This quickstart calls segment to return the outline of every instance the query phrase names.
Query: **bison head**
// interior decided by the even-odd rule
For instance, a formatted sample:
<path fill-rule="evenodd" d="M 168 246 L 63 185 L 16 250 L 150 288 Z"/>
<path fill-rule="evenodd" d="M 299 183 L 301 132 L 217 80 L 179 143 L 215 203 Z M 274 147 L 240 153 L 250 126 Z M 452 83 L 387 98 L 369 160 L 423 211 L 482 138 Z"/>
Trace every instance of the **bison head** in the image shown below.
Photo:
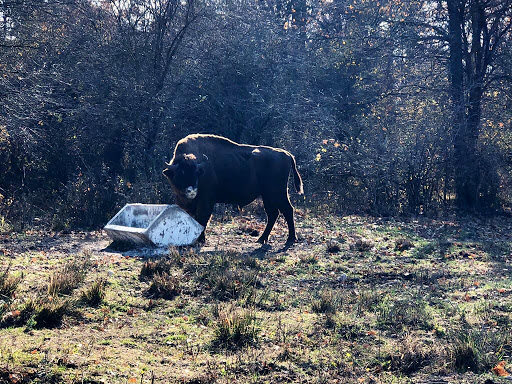
<path fill-rule="evenodd" d="M 162 171 L 176 191 L 187 198 L 187 199 L 192 200 L 197 196 L 198 190 L 198 184 L 199 178 L 204 172 L 205 162 L 200 163 L 194 154 L 185 154 L 177 157 L 167 164 L 167 168 Z M 207 160 L 206 154 L 202 156 Z"/>

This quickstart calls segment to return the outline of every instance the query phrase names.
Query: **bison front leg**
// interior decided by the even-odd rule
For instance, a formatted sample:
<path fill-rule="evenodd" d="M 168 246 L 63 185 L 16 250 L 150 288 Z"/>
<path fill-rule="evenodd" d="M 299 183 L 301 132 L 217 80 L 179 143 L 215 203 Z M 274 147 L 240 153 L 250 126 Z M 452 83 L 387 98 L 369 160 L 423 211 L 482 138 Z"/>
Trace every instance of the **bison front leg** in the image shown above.
<path fill-rule="evenodd" d="M 279 212 L 277 207 L 274 206 L 270 204 L 264 202 L 264 206 L 267 216 L 267 224 L 263 233 L 257 241 L 262 244 L 265 244 L 268 240 L 269 235 L 278 217 Z"/>
<path fill-rule="evenodd" d="M 205 238 L 205 233 L 206 227 L 211 216 L 213 211 L 213 204 L 204 202 L 204 203 L 200 202 L 197 207 L 195 217 L 196 221 L 204 227 L 204 229 L 198 239 L 198 242 L 204 243 L 206 239 Z"/>

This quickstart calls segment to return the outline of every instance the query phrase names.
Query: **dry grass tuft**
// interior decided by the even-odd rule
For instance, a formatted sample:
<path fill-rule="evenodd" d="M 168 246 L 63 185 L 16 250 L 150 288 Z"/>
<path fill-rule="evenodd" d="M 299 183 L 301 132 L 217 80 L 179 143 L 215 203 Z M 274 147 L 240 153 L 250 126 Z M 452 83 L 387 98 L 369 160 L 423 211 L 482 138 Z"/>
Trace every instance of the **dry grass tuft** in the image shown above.
<path fill-rule="evenodd" d="M 405 238 L 400 238 L 395 241 L 395 251 L 406 251 L 410 249 L 414 248 L 414 243 L 411 241 Z"/>
<path fill-rule="evenodd" d="M 10 312 L 2 318 L 1 325 L 2 328 L 14 326 L 25 326 L 29 329 L 38 328 L 53 328 L 59 326 L 62 322 L 64 316 L 69 313 L 72 307 L 71 300 L 58 298 L 54 299 L 49 297 L 44 298 L 40 297 L 28 299 L 19 310 L 15 310 Z"/>
<path fill-rule="evenodd" d="M 335 314 L 341 304 L 341 297 L 332 290 L 327 289 L 321 291 L 313 298 L 311 303 L 312 309 L 315 313 Z"/>
<path fill-rule="evenodd" d="M 350 245 L 350 250 L 355 250 L 360 252 L 364 252 L 368 251 L 372 249 L 374 245 L 373 242 L 367 239 L 357 239 L 355 242 Z"/>
<path fill-rule="evenodd" d="M 337 242 L 332 240 L 327 243 L 327 252 L 330 253 L 339 253 L 341 250 L 341 245 Z"/>
<path fill-rule="evenodd" d="M 68 295 L 82 283 L 91 264 L 88 257 L 82 260 L 73 260 L 64 265 L 61 270 L 54 273 L 51 277 L 47 289 L 48 296 L 64 295 Z"/>
<path fill-rule="evenodd" d="M 97 278 L 93 283 L 88 289 L 83 292 L 81 297 L 81 301 L 86 304 L 94 307 L 97 306 L 103 302 L 105 296 L 105 292 L 107 281 L 103 278 Z"/>
<path fill-rule="evenodd" d="M 153 277 L 150 286 L 147 291 L 147 295 L 152 298 L 157 298 L 172 299 L 181 293 L 180 282 L 176 277 L 172 276 L 165 272 L 159 273 L 158 271 Z"/>
<path fill-rule="evenodd" d="M 428 345 L 423 341 L 416 337 L 408 335 L 400 342 L 397 352 L 391 355 L 391 369 L 402 373 L 408 375 L 413 373 L 428 365 L 437 357 L 434 346 L 432 344 Z"/>
<path fill-rule="evenodd" d="M 171 266 L 167 264 L 167 260 L 161 259 L 157 261 L 149 260 L 144 263 L 139 274 L 140 281 L 152 279 L 154 275 L 162 273 L 168 273 Z"/>
<path fill-rule="evenodd" d="M 244 309 L 237 309 L 230 305 L 225 307 L 217 309 L 217 319 L 214 326 L 214 338 L 211 344 L 215 347 L 238 348 L 252 344 L 256 342 L 259 332 L 259 330 L 256 325 L 256 319 L 254 310 Z"/>
<path fill-rule="evenodd" d="M 14 277 L 10 273 L 11 264 L 9 264 L 1 274 L 0 272 L 0 299 L 5 299 L 10 300 L 14 295 L 19 285 L 23 278 L 23 276 Z"/>
<path fill-rule="evenodd" d="M 59 326 L 62 322 L 63 317 L 69 312 L 72 306 L 70 300 L 60 299 L 56 299 L 48 302 L 39 303 L 35 313 L 33 317 L 34 323 L 34 328 L 53 328 Z M 28 327 L 32 324 L 27 324 Z"/>
<path fill-rule="evenodd" d="M 192 274 L 197 282 L 201 284 L 210 294 L 214 299 L 225 301 L 242 298 L 246 298 L 254 294 L 254 288 L 262 287 L 257 270 L 259 268 L 257 262 L 254 258 L 244 257 L 238 253 L 234 252 L 218 252 L 208 257 L 202 256 L 197 256 L 188 260 L 184 268 L 184 272 L 188 274 Z"/>

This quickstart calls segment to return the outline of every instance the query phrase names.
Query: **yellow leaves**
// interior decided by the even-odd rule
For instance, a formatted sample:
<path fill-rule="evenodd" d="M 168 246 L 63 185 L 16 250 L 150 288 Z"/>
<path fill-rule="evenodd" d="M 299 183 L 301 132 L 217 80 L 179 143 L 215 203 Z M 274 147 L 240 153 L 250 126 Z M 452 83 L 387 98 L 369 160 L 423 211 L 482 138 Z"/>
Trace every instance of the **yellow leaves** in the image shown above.
<path fill-rule="evenodd" d="M 289 25 L 288 21 L 284 23 L 284 27 L 283 25 L 284 30 L 288 30 L 289 29 Z"/>
<path fill-rule="evenodd" d="M 8 139 L 10 136 L 5 125 L 0 125 L 0 143 L 4 141 L 8 141 Z"/>
<path fill-rule="evenodd" d="M 317 162 L 321 161 L 321 155 L 322 154 L 318 153 L 315 158 L 315 159 Z"/>

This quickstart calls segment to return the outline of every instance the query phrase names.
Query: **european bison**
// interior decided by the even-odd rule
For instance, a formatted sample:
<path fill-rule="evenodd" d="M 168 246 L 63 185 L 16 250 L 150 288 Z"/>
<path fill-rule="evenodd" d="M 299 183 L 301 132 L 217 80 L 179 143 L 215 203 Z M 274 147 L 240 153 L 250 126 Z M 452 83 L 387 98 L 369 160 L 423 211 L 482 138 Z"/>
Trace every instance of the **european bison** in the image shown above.
<path fill-rule="evenodd" d="M 299 194 L 303 194 L 303 184 L 296 167 L 295 157 L 285 150 L 264 146 L 241 145 L 221 136 L 201 134 L 194 134 L 181 139 L 176 146 L 173 158 L 162 173 L 167 177 L 176 196 L 177 204 L 186 211 L 206 228 L 215 203 L 228 203 L 243 207 L 261 195 L 268 220 L 266 228 L 258 240 L 261 244 L 266 243 L 280 211 L 284 216 L 288 224 L 289 233 L 286 245 L 289 245 L 297 240 L 295 230 L 293 215 L 293 208 L 289 200 L 287 185 L 290 169 L 293 173 L 295 188 Z M 204 230 L 198 241 L 205 241 Z"/>

